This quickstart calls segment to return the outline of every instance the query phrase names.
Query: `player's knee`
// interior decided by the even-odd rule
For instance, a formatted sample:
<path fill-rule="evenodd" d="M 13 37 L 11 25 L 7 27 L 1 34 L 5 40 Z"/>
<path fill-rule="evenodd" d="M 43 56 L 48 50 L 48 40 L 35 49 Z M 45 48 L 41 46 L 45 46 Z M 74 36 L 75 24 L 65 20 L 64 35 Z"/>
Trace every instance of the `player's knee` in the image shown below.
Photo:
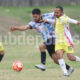
<path fill-rule="evenodd" d="M 58 60 L 59 59 L 63 58 L 63 50 L 59 50 L 57 51 L 56 52 Z"/>
<path fill-rule="evenodd" d="M 5 54 L 4 51 L 0 51 L 0 54 L 3 55 Z"/>
<path fill-rule="evenodd" d="M 58 64 L 58 59 L 55 53 L 53 56 L 52 54 L 52 58 L 54 62 L 54 63 Z"/>
<path fill-rule="evenodd" d="M 75 61 L 75 58 L 70 56 L 70 57 L 67 58 L 71 61 Z"/>
<path fill-rule="evenodd" d="M 73 54 L 69 53 L 70 54 L 67 54 L 69 60 L 71 61 L 75 61 L 75 56 Z"/>
<path fill-rule="evenodd" d="M 43 45 L 40 45 L 39 47 L 40 51 L 45 51 L 45 49 Z"/>
<path fill-rule="evenodd" d="M 76 61 L 72 58 L 67 58 L 71 61 Z"/>

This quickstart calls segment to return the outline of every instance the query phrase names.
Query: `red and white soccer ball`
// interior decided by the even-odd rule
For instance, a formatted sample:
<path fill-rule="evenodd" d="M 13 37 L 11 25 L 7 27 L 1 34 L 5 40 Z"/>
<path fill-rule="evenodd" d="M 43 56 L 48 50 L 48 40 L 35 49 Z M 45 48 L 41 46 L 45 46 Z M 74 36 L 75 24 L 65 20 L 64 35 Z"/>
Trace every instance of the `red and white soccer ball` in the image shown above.
<path fill-rule="evenodd" d="M 18 62 L 14 62 L 12 67 L 14 71 L 18 72 L 22 70 L 23 68 L 23 64 L 22 63 L 17 61 Z"/>

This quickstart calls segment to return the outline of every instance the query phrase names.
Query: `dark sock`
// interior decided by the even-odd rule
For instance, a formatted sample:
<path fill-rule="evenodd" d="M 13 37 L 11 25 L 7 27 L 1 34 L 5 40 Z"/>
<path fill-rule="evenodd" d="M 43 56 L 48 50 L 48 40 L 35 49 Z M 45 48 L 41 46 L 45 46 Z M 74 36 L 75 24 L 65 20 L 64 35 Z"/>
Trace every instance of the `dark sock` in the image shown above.
<path fill-rule="evenodd" d="M 1 55 L 0 53 L 0 63 L 2 60 L 4 55 Z"/>
<path fill-rule="evenodd" d="M 41 63 L 45 65 L 46 63 L 46 52 L 41 52 Z"/>
<path fill-rule="evenodd" d="M 70 66 L 66 64 L 66 69 L 69 70 L 70 68 Z"/>

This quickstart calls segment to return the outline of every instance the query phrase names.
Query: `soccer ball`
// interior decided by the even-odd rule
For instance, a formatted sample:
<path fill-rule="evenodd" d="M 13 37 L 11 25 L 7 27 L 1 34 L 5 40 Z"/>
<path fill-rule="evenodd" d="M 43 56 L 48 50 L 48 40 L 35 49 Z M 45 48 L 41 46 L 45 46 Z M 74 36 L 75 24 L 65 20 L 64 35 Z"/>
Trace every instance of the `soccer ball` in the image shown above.
<path fill-rule="evenodd" d="M 18 72 L 22 70 L 23 68 L 23 64 L 22 63 L 17 61 L 18 62 L 14 62 L 12 67 L 14 71 Z"/>

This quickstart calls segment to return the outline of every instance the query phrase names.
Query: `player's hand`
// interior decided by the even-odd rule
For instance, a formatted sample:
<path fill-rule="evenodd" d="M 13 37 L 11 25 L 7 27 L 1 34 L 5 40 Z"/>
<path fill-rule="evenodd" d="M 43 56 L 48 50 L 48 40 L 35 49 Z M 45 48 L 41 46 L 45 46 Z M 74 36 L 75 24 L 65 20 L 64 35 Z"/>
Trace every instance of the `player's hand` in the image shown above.
<path fill-rule="evenodd" d="M 46 23 L 48 21 L 44 19 L 43 22 Z"/>
<path fill-rule="evenodd" d="M 42 18 L 40 21 L 39 19 L 39 22 L 43 22 Z"/>
<path fill-rule="evenodd" d="M 17 29 L 15 27 L 10 27 L 12 28 L 9 30 L 14 31 Z"/>
<path fill-rule="evenodd" d="M 80 21 L 79 20 L 77 24 L 80 25 Z"/>
<path fill-rule="evenodd" d="M 48 21 L 44 19 L 42 19 L 38 22 L 42 22 L 46 23 Z"/>

